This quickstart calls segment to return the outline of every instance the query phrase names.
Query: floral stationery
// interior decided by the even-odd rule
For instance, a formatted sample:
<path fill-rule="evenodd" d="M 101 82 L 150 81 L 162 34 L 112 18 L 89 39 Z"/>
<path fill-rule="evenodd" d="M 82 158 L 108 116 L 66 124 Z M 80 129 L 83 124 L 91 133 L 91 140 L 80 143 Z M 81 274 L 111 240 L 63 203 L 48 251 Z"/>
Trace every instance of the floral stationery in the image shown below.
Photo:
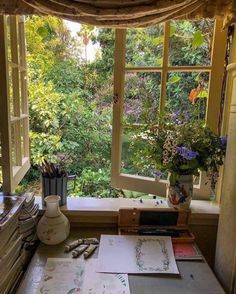
<path fill-rule="evenodd" d="M 44 271 L 44 275 L 39 287 L 37 294 L 73 294 L 77 293 L 88 294 L 130 294 L 128 278 L 128 274 L 111 274 L 95 273 L 97 259 L 91 258 L 85 261 L 83 258 L 76 259 L 76 260 L 69 258 L 48 258 Z"/>
<path fill-rule="evenodd" d="M 127 273 L 140 274 L 149 273 L 156 274 L 154 273 L 169 274 L 179 274 L 172 247 L 171 237 L 153 236 L 148 236 L 108 235 L 102 235 L 101 238 L 97 266 L 97 272 L 110 273 Z"/>
<path fill-rule="evenodd" d="M 48 258 L 44 271 L 44 275 L 39 287 L 37 294 L 66 294 L 83 293 L 82 289 L 84 277 L 84 264 L 70 258 Z"/>
<path fill-rule="evenodd" d="M 117 274 L 96 273 L 95 271 L 96 269 L 97 259 L 91 258 L 86 263 L 85 280 L 84 278 L 83 294 L 130 294 L 129 283 L 127 274 L 121 274 L 117 273 Z"/>

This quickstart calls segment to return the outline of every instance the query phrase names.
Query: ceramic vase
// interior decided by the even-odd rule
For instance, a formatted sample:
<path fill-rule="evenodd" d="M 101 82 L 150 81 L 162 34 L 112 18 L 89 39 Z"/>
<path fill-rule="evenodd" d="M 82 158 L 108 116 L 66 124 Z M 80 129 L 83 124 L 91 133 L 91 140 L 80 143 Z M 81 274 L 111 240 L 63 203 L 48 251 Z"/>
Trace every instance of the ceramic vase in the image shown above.
<path fill-rule="evenodd" d="M 176 181 L 175 185 L 171 185 L 169 182 L 167 185 L 167 194 L 166 192 L 167 203 L 169 207 L 174 207 L 180 209 L 189 209 L 193 193 L 193 176 L 191 175 L 179 175 L 178 179 Z"/>
<path fill-rule="evenodd" d="M 56 195 L 51 195 L 45 198 L 46 205 L 46 209 L 45 213 L 40 220 L 37 227 L 37 234 L 40 241 L 46 244 L 50 245 L 54 245 L 58 244 L 62 242 L 68 237 L 70 230 L 70 225 L 68 220 L 64 214 L 60 211 L 59 205 L 60 197 Z"/>

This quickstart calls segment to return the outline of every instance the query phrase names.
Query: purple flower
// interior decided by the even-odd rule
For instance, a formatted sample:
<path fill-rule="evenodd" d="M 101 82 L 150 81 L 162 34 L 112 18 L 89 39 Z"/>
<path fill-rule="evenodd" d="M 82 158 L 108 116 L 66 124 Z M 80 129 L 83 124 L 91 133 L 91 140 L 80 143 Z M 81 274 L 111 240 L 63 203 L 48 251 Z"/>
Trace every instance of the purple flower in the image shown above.
<path fill-rule="evenodd" d="M 160 177 L 162 174 L 162 172 L 158 170 L 154 171 L 153 170 L 152 175 L 155 177 Z"/>
<path fill-rule="evenodd" d="M 220 136 L 220 140 L 221 146 L 224 146 L 222 147 L 226 146 L 227 142 L 227 136 L 222 136 L 221 138 Z"/>
<path fill-rule="evenodd" d="M 181 146 L 183 147 L 177 147 L 177 153 L 185 159 L 187 160 L 191 160 L 196 158 L 199 154 L 198 152 L 192 151 L 193 150 L 186 148 L 188 147 Z"/>
<path fill-rule="evenodd" d="M 173 113 L 171 116 L 172 120 L 176 123 L 178 122 L 178 114 L 177 113 Z"/>

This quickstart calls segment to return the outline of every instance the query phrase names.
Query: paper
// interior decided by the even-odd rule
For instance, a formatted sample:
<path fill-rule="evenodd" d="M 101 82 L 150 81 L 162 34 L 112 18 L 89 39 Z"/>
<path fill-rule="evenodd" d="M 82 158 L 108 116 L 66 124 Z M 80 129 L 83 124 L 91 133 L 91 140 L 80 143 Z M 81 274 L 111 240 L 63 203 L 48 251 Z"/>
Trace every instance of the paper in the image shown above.
<path fill-rule="evenodd" d="M 124 274 L 110 274 L 96 273 L 95 271 L 97 259 L 91 258 L 85 261 L 83 258 L 81 258 L 74 260 L 70 258 L 48 258 L 44 271 L 44 275 L 39 287 L 37 294 L 73 294 L 77 293 L 86 294 L 130 294 L 128 278 L 128 275 Z"/>
<path fill-rule="evenodd" d="M 85 280 L 84 278 L 83 294 L 129 294 L 130 292 L 128 279 L 128 275 L 126 274 L 112 274 L 97 273 L 95 272 L 97 260 L 98 259 L 90 258 L 87 263 L 86 261 Z"/>
<path fill-rule="evenodd" d="M 133 273 L 137 274 L 150 273 L 167 273 L 178 274 L 179 272 L 176 264 L 171 241 L 171 237 L 151 236 L 132 236 L 122 235 L 118 236 L 108 235 L 103 235 L 101 236 L 97 267 L 97 272 L 110 273 Z"/>
<path fill-rule="evenodd" d="M 84 277 L 84 263 L 80 263 L 76 260 L 69 258 L 48 258 L 47 261 L 44 272 L 43 280 L 42 280 L 38 290 L 37 294 L 66 294 L 83 293 L 82 289 Z"/>

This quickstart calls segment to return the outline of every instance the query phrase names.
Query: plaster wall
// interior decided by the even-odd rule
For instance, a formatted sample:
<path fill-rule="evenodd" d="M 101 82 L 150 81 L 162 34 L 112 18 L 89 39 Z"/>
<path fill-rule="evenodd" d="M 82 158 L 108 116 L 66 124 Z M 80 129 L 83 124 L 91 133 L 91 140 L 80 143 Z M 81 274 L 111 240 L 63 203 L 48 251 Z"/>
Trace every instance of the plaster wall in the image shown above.
<path fill-rule="evenodd" d="M 229 115 L 228 140 L 223 180 L 221 201 L 218 231 L 217 240 L 216 251 L 215 270 L 218 278 L 224 287 L 227 293 L 236 293 L 235 284 L 235 280 L 236 278 L 235 273 L 236 239 L 236 166 L 236 63 L 233 63 L 228 66 L 228 88 L 230 92 L 231 100 Z"/>

